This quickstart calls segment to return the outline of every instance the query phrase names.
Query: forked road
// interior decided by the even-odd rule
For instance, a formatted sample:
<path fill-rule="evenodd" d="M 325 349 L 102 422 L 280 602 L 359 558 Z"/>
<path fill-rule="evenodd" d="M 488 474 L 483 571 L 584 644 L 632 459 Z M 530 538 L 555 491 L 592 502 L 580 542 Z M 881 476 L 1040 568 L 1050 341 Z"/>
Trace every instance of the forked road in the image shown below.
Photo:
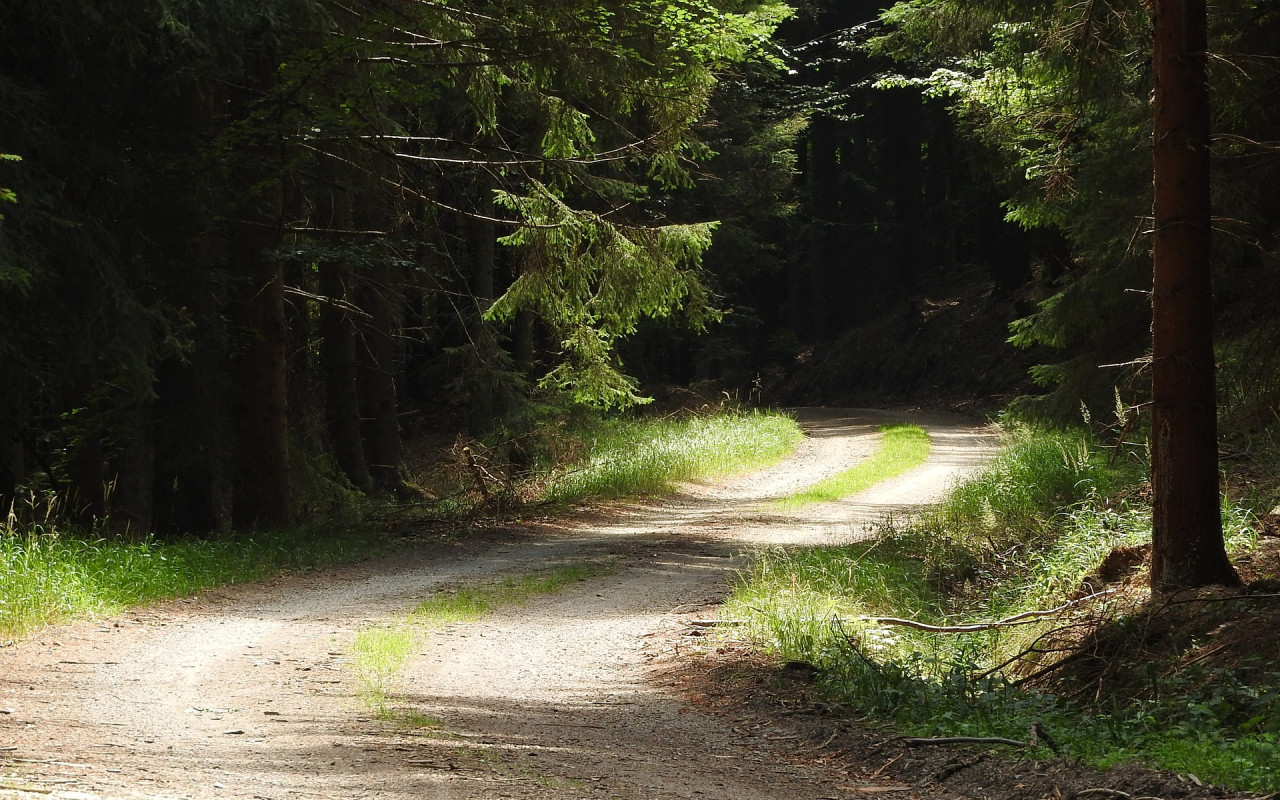
<path fill-rule="evenodd" d="M 711 614 L 743 552 L 762 545 L 812 544 L 853 539 L 883 514 L 936 500 L 958 476 L 979 464 L 996 446 L 991 431 L 951 416 L 874 411 L 808 410 L 800 416 L 810 436 L 788 461 L 769 470 L 710 486 L 695 486 L 674 498 L 527 528 L 463 546 L 406 555 L 339 571 L 208 593 L 197 600 L 139 610 L 115 619 L 46 630 L 0 652 L 0 798 L 437 798 L 644 798 L 812 799 L 857 797 L 850 777 L 793 755 L 808 748 L 694 709 L 653 680 L 654 663 L 669 661 L 690 618 Z M 349 648 L 357 630 L 393 619 L 442 587 L 565 561 L 612 561 L 617 571 L 529 604 L 429 634 L 393 686 L 397 720 L 374 719 L 358 696 Z M 848 500 L 781 515 L 764 503 L 848 467 L 873 450 L 878 423 L 907 420 L 927 427 L 935 444 L 927 465 Z"/>

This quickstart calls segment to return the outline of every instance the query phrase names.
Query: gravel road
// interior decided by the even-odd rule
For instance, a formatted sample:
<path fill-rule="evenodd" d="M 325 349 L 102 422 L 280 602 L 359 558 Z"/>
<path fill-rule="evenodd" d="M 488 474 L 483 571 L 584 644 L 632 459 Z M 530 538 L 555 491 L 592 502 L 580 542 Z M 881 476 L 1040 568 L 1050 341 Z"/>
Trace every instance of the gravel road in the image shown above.
<path fill-rule="evenodd" d="M 938 499 L 949 485 L 995 450 L 992 431 L 946 414 L 812 409 L 798 415 L 809 435 L 793 456 L 775 468 L 709 485 L 692 485 L 674 497 L 583 512 L 566 519 L 482 533 L 456 545 L 421 548 L 355 567 L 210 592 L 195 598 L 46 630 L 0 651 L 0 798 L 438 798 L 442 799 L 731 798 L 738 800 L 845 798 L 897 789 L 850 776 L 805 755 L 822 743 L 798 741 L 784 730 L 708 713 L 654 677 L 702 639 L 692 622 L 713 615 L 726 583 L 754 547 L 849 541 L 879 517 Z M 614 572 L 473 623 L 450 626 L 427 634 L 392 688 L 398 720 L 376 719 L 358 696 L 350 645 L 358 630 L 394 619 L 442 588 L 559 563 L 585 561 L 612 563 Z M 935 447 L 927 465 L 847 500 L 779 515 L 763 504 L 852 465 L 875 448 L 876 424 L 911 421 L 929 429 Z"/>

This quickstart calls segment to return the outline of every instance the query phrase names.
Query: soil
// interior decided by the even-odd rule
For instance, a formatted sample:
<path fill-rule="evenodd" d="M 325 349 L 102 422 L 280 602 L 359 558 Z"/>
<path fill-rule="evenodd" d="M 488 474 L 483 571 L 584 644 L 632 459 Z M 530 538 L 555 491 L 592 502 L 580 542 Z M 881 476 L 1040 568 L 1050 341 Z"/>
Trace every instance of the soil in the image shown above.
<path fill-rule="evenodd" d="M 470 532 L 465 539 L 418 543 L 389 558 L 337 570 L 306 573 L 45 630 L 0 650 L 0 798 L 490 798 L 740 798 L 744 800 L 844 798 L 884 794 L 905 798 L 1056 798 L 1091 787 L 1164 798 L 1225 796 L 1180 778 L 1132 767 L 1102 775 L 1074 765 L 1019 762 L 1015 757 L 949 748 L 915 749 L 809 699 L 804 670 L 780 668 L 743 647 L 706 635 L 727 584 L 755 547 L 843 542 L 863 536 L 871 521 L 937 500 L 952 482 L 995 450 L 993 432 L 951 414 L 824 409 L 800 414 L 809 436 L 793 457 L 777 467 L 647 502 L 587 509 L 565 518 Z M 391 687 L 392 714 L 381 718 L 360 698 L 351 645 L 359 629 L 394 621 L 432 593 L 560 562 L 609 562 L 614 570 L 558 594 L 429 633 Z M 854 464 L 874 448 L 877 423 L 908 420 L 927 427 L 936 445 L 927 465 L 851 499 L 781 515 L 764 502 Z"/>

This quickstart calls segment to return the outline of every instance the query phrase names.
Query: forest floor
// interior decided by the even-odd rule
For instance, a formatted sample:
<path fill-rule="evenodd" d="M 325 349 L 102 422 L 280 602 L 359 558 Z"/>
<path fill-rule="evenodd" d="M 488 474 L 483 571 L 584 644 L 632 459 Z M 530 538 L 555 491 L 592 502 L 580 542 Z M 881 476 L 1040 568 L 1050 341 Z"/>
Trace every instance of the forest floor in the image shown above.
<path fill-rule="evenodd" d="M 561 518 L 477 530 L 460 539 L 433 541 L 427 536 L 389 559 L 210 592 L 194 598 L 44 630 L 0 651 L 0 798 L 442 798 L 630 799 L 705 798 L 814 800 L 888 794 L 896 798 L 1067 798 L 1085 789 L 1109 789 L 1094 796 L 1184 798 L 1223 796 L 1168 775 L 1130 766 L 1102 774 L 1084 767 L 948 748 L 907 749 L 891 733 L 850 723 L 807 695 L 807 683 L 698 624 L 714 616 L 727 584 L 753 547 L 850 542 L 881 516 L 937 500 L 956 479 L 991 455 L 997 443 L 992 431 L 946 414 L 813 410 L 800 417 L 810 435 L 792 457 L 777 467 L 647 502 L 608 505 Z M 375 715 L 360 697 L 352 647 L 357 631 L 401 618 L 426 596 L 468 584 L 579 561 L 609 564 L 611 570 L 554 595 L 426 633 L 391 687 L 391 718 Z M 896 421 L 921 423 L 935 440 L 926 465 L 850 499 L 782 514 L 764 504 L 854 464 L 874 448 L 877 424 Z"/>

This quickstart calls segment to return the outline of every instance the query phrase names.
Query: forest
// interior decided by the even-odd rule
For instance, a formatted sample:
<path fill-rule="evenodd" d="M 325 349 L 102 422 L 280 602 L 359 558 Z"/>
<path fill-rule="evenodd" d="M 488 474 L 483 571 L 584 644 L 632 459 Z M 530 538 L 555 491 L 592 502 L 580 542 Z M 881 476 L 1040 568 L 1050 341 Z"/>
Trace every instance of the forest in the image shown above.
<path fill-rule="evenodd" d="M 1150 390 L 1150 18 L 1142 3 L 820 4 L 661 2 L 517 4 L 387 2 L 357 8 L 292 0 L 275 3 L 6 3 L 3 24 L 0 259 L 4 434 L 0 497 L 52 492 L 69 513 L 143 534 L 285 524 L 305 517 L 335 485 L 362 493 L 406 491 L 406 443 L 426 431 L 452 431 L 502 448 L 509 469 L 536 456 L 516 446 L 552 404 L 623 409 L 676 385 L 783 403 L 1010 403 L 1023 414 L 1058 421 L 1144 406 Z M 1210 16 L 1215 280 L 1223 422 L 1237 430 L 1271 422 L 1280 394 L 1271 311 L 1275 288 L 1275 5 L 1264 1 L 1217 5 Z"/>
<path fill-rule="evenodd" d="M 5 0 L 0 11 L 0 497 L 6 540 L 43 525 L 137 545 L 289 529 L 303 550 L 328 525 L 466 524 L 547 503 L 545 476 L 573 467 L 606 425 L 721 409 L 831 406 L 948 409 L 1053 437 L 1082 429 L 1108 461 L 1138 463 L 1133 493 L 1152 522 L 1149 584 L 1157 591 L 1240 585 L 1224 489 L 1252 497 L 1264 534 L 1280 512 L 1280 339 L 1280 1 L 1062 0 L 885 0 L 363 0 Z"/>

